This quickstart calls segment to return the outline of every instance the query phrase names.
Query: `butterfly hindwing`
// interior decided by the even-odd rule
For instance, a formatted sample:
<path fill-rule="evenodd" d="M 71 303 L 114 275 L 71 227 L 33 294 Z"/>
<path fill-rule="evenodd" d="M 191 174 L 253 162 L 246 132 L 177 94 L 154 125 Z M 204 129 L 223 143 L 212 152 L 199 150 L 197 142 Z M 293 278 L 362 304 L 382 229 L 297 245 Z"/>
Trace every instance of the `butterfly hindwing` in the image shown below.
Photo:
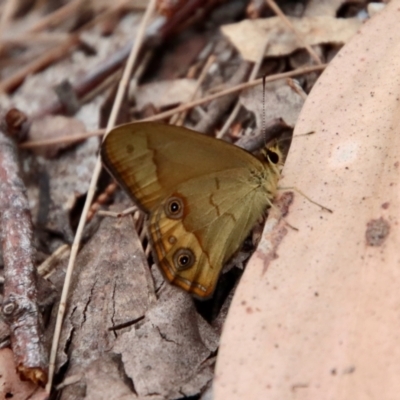
<path fill-rule="evenodd" d="M 193 179 L 177 187 L 150 216 L 149 229 L 154 250 L 158 263 L 168 280 L 199 297 L 209 297 L 215 289 L 216 282 L 224 264 L 237 251 L 256 221 L 268 204 L 264 188 L 255 181 L 250 185 L 252 176 L 244 171 L 234 169 Z M 188 262 L 181 266 L 179 256 L 187 254 Z M 239 185 L 235 172 L 241 176 L 247 184 Z"/>

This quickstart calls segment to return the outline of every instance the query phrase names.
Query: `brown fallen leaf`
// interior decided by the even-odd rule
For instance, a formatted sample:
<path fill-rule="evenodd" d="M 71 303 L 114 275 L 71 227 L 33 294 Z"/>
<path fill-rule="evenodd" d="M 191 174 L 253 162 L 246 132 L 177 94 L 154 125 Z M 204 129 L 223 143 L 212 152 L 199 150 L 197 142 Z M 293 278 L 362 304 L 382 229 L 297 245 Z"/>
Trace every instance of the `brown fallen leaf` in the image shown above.
<path fill-rule="evenodd" d="M 222 32 L 231 42 L 241 54 L 244 59 L 255 62 L 259 54 L 259 49 L 265 45 L 265 38 L 268 37 L 268 45 L 266 49 L 266 57 L 274 57 L 287 55 L 302 47 L 294 34 L 282 21 L 278 16 L 266 19 L 246 20 L 233 24 L 225 25 L 221 27 Z M 290 21 L 306 43 L 310 45 L 325 44 L 344 44 L 354 35 L 362 24 L 362 22 L 355 18 L 341 19 L 325 16 L 317 17 L 289 18 Z"/>
<path fill-rule="evenodd" d="M 400 290 L 400 276 L 398 246 L 400 240 L 399 219 L 400 212 L 399 193 L 400 139 L 399 94 L 400 58 L 393 55 L 400 53 L 400 0 L 392 0 L 386 8 L 363 26 L 359 33 L 340 52 L 325 71 L 310 94 L 300 115 L 295 134 L 312 130 L 317 134 L 294 141 L 285 166 L 282 186 L 297 186 L 314 200 L 333 209 L 333 214 L 325 213 L 296 193 L 286 220 L 300 230 L 288 230 L 277 244 L 272 258 L 266 251 L 268 243 L 264 242 L 248 264 L 232 303 L 222 337 L 214 384 L 214 399 L 336 399 L 396 399 L 400 390 L 400 349 L 398 345 Z"/>

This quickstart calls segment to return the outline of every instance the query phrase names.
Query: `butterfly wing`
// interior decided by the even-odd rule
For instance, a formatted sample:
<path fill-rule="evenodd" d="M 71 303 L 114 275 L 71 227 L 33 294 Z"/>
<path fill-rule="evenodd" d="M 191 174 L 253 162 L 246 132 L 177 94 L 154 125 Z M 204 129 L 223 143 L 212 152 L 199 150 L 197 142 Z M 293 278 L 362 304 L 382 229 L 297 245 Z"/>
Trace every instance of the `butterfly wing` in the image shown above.
<path fill-rule="evenodd" d="M 169 281 L 204 299 L 212 294 L 223 265 L 239 247 L 256 221 L 260 217 L 275 193 L 277 177 L 274 171 L 247 152 L 235 146 L 184 128 L 155 123 L 135 123 L 116 128 L 107 136 L 102 147 L 102 157 L 105 165 L 141 208 L 149 214 L 149 232 L 158 264 Z"/>
<path fill-rule="evenodd" d="M 242 169 L 233 169 L 191 180 L 180 186 L 157 208 L 155 212 L 150 214 L 149 229 L 158 262 L 168 280 L 201 298 L 207 298 L 212 294 L 223 266 L 239 248 L 257 220 L 263 213 L 268 204 L 268 197 L 262 186 L 258 185 L 253 176 Z M 171 218 L 170 207 L 171 202 L 176 201 L 179 205 L 180 211 L 176 218 Z"/>

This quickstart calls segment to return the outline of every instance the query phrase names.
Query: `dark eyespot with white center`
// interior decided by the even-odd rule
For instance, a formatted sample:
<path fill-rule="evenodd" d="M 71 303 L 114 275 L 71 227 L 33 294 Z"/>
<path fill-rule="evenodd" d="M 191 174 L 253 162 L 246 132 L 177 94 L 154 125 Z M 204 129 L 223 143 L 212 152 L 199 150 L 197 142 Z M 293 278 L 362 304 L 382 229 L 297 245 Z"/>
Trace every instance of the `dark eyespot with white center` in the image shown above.
<path fill-rule="evenodd" d="M 180 248 L 174 253 L 173 258 L 173 262 L 175 267 L 180 271 L 185 270 L 193 266 L 196 260 L 195 256 L 193 252 L 193 251 L 188 248 Z"/>
<path fill-rule="evenodd" d="M 166 201 L 164 208 L 166 216 L 171 219 L 181 219 L 183 215 L 184 209 L 184 207 L 182 199 L 178 197 L 175 196 L 170 198 Z"/>

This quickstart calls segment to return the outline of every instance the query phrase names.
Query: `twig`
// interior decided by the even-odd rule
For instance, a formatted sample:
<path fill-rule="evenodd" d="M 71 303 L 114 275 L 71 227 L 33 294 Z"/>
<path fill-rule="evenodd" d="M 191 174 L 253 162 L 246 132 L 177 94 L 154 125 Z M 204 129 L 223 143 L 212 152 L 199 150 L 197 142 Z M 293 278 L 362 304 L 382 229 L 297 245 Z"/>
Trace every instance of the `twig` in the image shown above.
<path fill-rule="evenodd" d="M 300 33 L 298 32 L 290 21 L 277 5 L 274 0 L 265 0 L 268 5 L 282 20 L 287 26 L 295 35 L 299 43 L 305 48 L 316 63 L 320 65 L 322 64 L 322 62 L 320 58 L 312 48 L 304 39 Z"/>
<path fill-rule="evenodd" d="M 55 46 L 63 43 L 66 39 L 70 37 L 70 34 L 64 33 L 25 33 L 27 34 L 22 34 L 17 37 L 11 37 L 3 38 L 2 43 L 0 43 L 0 47 L 2 46 L 10 48 L 10 47 L 21 46 L 29 47 L 36 44 L 42 44 Z M 1 47 L 0 50 L 1 53 Z"/>
<path fill-rule="evenodd" d="M 19 148 L 28 149 L 37 147 L 48 146 L 55 144 L 63 143 L 76 142 L 96 136 L 101 136 L 105 134 L 105 129 L 100 129 L 91 132 L 87 132 L 79 134 L 62 136 L 57 138 L 40 140 L 36 141 L 28 141 L 21 144 Z"/>
<path fill-rule="evenodd" d="M 55 264 L 58 263 L 61 258 L 66 255 L 70 248 L 68 244 L 63 244 L 58 248 L 41 264 L 37 267 L 37 271 L 39 275 L 44 276 L 48 279 L 48 276 L 52 271 Z"/>
<path fill-rule="evenodd" d="M 44 385 L 47 381 L 47 353 L 43 343 L 43 328 L 42 319 L 37 302 L 36 269 L 33 262 L 34 250 L 32 245 L 33 229 L 28 200 L 26 196 L 24 183 L 21 178 L 19 170 L 16 144 L 9 134 L 0 128 L 0 221 L 1 241 L 3 252 L 5 281 L 4 290 L 4 301 L 2 307 L 3 315 L 10 327 L 12 348 L 18 371 L 22 379 L 31 381 L 37 384 Z M 10 114 L 16 111 L 12 109 L 6 116 L 9 132 L 17 127 L 10 127 L 9 120 Z"/>
<path fill-rule="evenodd" d="M 177 112 L 181 112 L 199 105 L 213 100 L 219 97 L 228 95 L 242 90 L 248 88 L 261 84 L 264 78 L 260 78 L 249 82 L 246 82 L 224 90 L 186 104 L 180 106 L 173 109 L 153 116 L 142 120 L 143 121 L 153 121 L 162 120 L 169 117 Z M 265 78 L 265 82 L 271 82 L 277 80 L 301 75 L 324 70 L 328 64 L 319 65 L 301 68 L 293 71 L 290 71 L 269 76 Z"/>
<path fill-rule="evenodd" d="M 262 82 L 263 78 L 262 78 L 240 84 L 233 87 L 193 101 L 182 105 L 173 109 L 139 121 L 157 121 L 165 119 L 173 115 L 190 109 L 194 107 L 208 102 L 222 96 L 233 93 L 258 85 Z M 96 131 L 73 135 L 64 136 L 54 139 L 50 139 L 39 141 L 32 141 L 21 144 L 20 148 L 31 148 L 57 144 L 61 142 L 73 142 L 78 141 L 95 136 L 102 136 L 105 132 L 104 128 Z M 320 71 L 326 68 L 327 64 L 322 64 L 322 65 L 306 67 L 291 71 L 268 76 L 265 80 L 267 82 L 271 82 L 276 80 L 283 79 Z"/>
<path fill-rule="evenodd" d="M 73 0 L 60 7 L 51 13 L 47 15 L 42 18 L 31 27 L 27 32 L 33 32 L 31 33 L 39 32 L 52 27 L 56 26 L 65 21 L 71 16 L 84 4 L 84 0 Z"/>
<path fill-rule="evenodd" d="M 72 246 L 63 289 L 60 301 L 51 351 L 49 367 L 49 380 L 46 389 L 49 393 L 51 390 L 55 367 L 56 355 L 66 308 L 66 304 L 70 286 L 72 274 L 88 212 L 94 196 L 97 183 L 101 168 L 101 161 L 100 156 L 96 159 L 96 163 L 91 180 L 86 199 L 74 239 Z M 146 27 L 155 7 L 155 0 L 151 0 L 148 5 L 140 25 L 135 42 L 127 62 L 122 79 L 119 85 L 116 97 L 107 126 L 107 132 L 111 130 L 115 124 L 116 119 L 125 93 L 128 85 L 132 70 L 144 38 Z"/>
<path fill-rule="evenodd" d="M 300 86 L 298 82 L 290 78 L 286 78 L 288 79 L 286 80 L 289 87 L 296 93 L 300 96 L 301 96 L 304 101 L 307 99 L 307 95 L 304 91 Z"/>

